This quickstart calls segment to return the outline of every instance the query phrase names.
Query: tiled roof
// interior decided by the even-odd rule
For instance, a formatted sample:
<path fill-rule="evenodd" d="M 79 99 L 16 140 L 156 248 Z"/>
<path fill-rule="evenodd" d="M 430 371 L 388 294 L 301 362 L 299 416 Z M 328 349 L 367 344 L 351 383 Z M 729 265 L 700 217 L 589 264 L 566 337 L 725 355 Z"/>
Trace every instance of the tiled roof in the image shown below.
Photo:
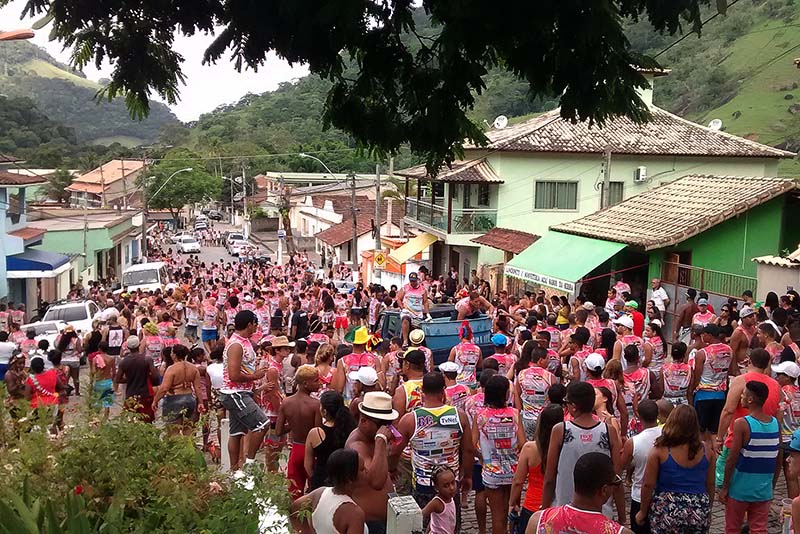
<path fill-rule="evenodd" d="M 29 176 L 12 173 L 5 170 L 0 170 L 0 186 L 24 186 L 42 184 L 46 182 L 45 178 L 38 176 Z"/>
<path fill-rule="evenodd" d="M 42 236 L 46 233 L 45 229 L 36 228 L 32 227 L 25 227 L 12 232 L 9 232 L 8 235 L 20 238 L 24 240 L 29 240 L 37 238 Z"/>
<path fill-rule="evenodd" d="M 102 193 L 104 187 L 100 184 L 72 182 L 66 189 L 67 191 L 76 192 L 85 192 L 89 193 L 98 194 Z"/>
<path fill-rule="evenodd" d="M 609 120 L 602 128 L 596 125 L 590 126 L 587 120 L 574 124 L 561 118 L 559 109 L 544 113 L 534 118 L 501 130 L 488 131 L 489 144 L 486 148 L 466 144 L 464 148 L 532 152 L 603 153 L 610 148 L 615 154 L 635 154 L 689 156 L 761 157 L 766 158 L 794 157 L 793 153 L 771 147 L 691 122 L 652 105 L 652 121 L 640 125 L 625 117 L 619 117 Z"/>
<path fill-rule="evenodd" d="M 485 158 L 475 160 L 454 162 L 450 168 L 443 167 L 435 179 L 438 181 L 464 183 L 478 183 L 482 182 L 491 183 L 503 183 L 503 181 L 495 172 L 491 165 Z M 398 175 L 411 178 L 427 178 L 428 174 L 425 165 L 420 165 L 394 172 Z"/>
<path fill-rule="evenodd" d="M 73 184 L 66 189 L 72 190 L 73 186 L 78 183 L 104 184 L 108 185 L 125 177 L 130 176 L 141 171 L 144 163 L 140 160 L 126 159 L 124 160 L 116 159 L 108 162 L 93 170 L 78 177 L 73 180 Z"/>
<path fill-rule="evenodd" d="M 341 223 L 336 224 L 321 232 L 314 236 L 330 246 L 338 246 L 351 240 L 353 234 L 352 217 L 345 217 Z M 371 231 L 375 208 L 374 201 L 369 201 L 371 205 L 371 209 L 360 211 L 357 218 L 357 235 L 360 236 Z M 393 206 L 392 223 L 399 226 L 400 222 L 403 218 L 402 206 Z M 381 217 L 382 224 L 386 223 L 388 202 L 383 203 Z"/>
<path fill-rule="evenodd" d="M 324 208 L 325 202 L 330 200 L 333 207 L 333 212 L 341 215 L 346 218 L 350 218 L 352 213 L 352 200 L 350 195 L 331 195 L 317 195 L 311 196 L 313 206 L 320 209 Z M 363 211 L 371 207 L 374 212 L 374 201 L 370 200 L 368 196 L 362 195 L 356 195 L 356 207 Z"/>
<path fill-rule="evenodd" d="M 785 267 L 792 268 L 796 268 L 800 267 L 800 246 L 796 250 L 785 257 L 775 256 L 770 255 L 753 258 L 752 261 L 762 264 Z"/>
<path fill-rule="evenodd" d="M 630 198 L 610 207 L 585 217 L 551 227 L 556 231 L 637 246 L 650 250 L 674 245 L 797 187 L 797 181 L 782 178 L 688 175 L 679 179 Z"/>
<path fill-rule="evenodd" d="M 521 231 L 510 229 L 495 227 L 485 234 L 470 240 L 473 242 L 515 254 L 519 254 L 537 240 L 540 236 Z"/>

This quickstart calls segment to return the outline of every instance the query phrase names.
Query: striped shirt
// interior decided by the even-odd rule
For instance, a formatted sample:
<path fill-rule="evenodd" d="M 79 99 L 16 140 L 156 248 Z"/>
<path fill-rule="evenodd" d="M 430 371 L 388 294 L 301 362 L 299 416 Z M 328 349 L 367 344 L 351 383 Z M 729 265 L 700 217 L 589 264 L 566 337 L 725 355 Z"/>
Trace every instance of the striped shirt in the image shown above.
<path fill-rule="evenodd" d="M 750 435 L 749 439 L 741 449 L 730 483 L 729 496 L 737 501 L 746 502 L 758 502 L 771 501 L 773 497 L 772 481 L 776 465 L 780 441 L 780 429 L 776 418 L 772 416 L 768 422 L 762 422 L 747 414 L 744 418 L 749 425 Z"/>

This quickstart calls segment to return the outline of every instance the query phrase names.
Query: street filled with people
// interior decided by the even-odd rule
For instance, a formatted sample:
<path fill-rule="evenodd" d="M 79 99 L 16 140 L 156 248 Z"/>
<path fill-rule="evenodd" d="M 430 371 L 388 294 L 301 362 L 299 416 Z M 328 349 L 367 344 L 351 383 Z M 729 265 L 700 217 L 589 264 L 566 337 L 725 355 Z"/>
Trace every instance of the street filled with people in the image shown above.
<path fill-rule="evenodd" d="M 463 281 L 453 272 L 436 278 L 425 266 L 409 269 L 402 287 L 356 282 L 352 288 L 333 283 L 353 276 L 347 266 L 317 266 L 304 252 L 286 256 L 284 265 L 255 261 L 209 260 L 206 254 L 180 255 L 166 231 L 150 235 L 149 259 L 166 263 L 169 280 L 155 290 L 114 289 L 99 282 L 75 288 L 70 298 L 92 300 L 100 309 L 87 332 L 67 324 L 52 341 L 20 328 L 29 318 L 23 306 L 0 303 L 0 371 L 12 416 L 25 406 L 45 412 L 52 435 L 62 433 L 69 405 L 88 395 L 105 418 L 116 417 L 121 409 L 137 414 L 141 424 L 162 425 L 166 434 L 192 436 L 212 461 L 229 464 L 232 473 L 261 469 L 284 474 L 293 500 L 291 522 L 293 531 L 319 533 L 386 532 L 390 498 L 411 495 L 420 508 L 426 532 L 434 533 L 710 533 L 713 508 L 722 509 L 725 533 L 765 533 L 777 509 L 785 532 L 800 533 L 800 295 L 793 291 L 756 302 L 750 290 L 715 309 L 708 294 L 685 288 L 667 331 L 670 297 L 656 278 L 646 299 L 635 300 L 623 283 L 610 288 L 604 304 L 543 289 L 512 294 L 493 289 L 475 275 Z M 452 342 L 444 348 L 431 344 L 430 324 L 452 325 Z M 468 508 L 476 517 L 467 529 L 463 511 Z M 202 244 L 219 244 L 220 236 L 212 233 Z M 786 496 L 774 492 L 779 480 L 785 482 Z"/>

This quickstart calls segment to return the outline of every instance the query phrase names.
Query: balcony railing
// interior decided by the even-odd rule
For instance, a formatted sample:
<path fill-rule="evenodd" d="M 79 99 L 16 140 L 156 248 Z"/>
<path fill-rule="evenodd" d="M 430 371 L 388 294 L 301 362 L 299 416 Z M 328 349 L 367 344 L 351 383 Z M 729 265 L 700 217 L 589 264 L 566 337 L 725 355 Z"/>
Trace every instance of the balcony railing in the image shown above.
<path fill-rule="evenodd" d="M 497 218 L 497 210 L 482 208 L 454 208 L 448 213 L 447 207 L 407 198 L 406 207 L 406 216 L 428 226 L 446 233 L 461 234 L 483 234 L 496 226 Z"/>

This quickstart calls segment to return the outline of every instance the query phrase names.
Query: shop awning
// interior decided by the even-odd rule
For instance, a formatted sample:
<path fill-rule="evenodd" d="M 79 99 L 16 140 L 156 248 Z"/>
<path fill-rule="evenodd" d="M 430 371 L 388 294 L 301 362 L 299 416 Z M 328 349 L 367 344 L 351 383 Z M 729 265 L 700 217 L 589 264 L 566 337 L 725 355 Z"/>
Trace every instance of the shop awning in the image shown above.
<path fill-rule="evenodd" d="M 389 257 L 398 263 L 403 264 L 411 258 L 427 248 L 439 239 L 436 235 L 424 232 L 419 235 L 411 239 L 400 247 L 390 253 Z"/>
<path fill-rule="evenodd" d="M 548 286 L 570 293 L 575 290 L 575 283 L 628 245 L 624 244 L 551 231 L 506 264 L 504 274 L 530 282 Z"/>
<path fill-rule="evenodd" d="M 6 257 L 7 278 L 12 279 L 45 278 L 53 278 L 70 269 L 70 259 L 67 255 L 52 252 L 33 249 L 26 249 L 23 253 Z"/>

